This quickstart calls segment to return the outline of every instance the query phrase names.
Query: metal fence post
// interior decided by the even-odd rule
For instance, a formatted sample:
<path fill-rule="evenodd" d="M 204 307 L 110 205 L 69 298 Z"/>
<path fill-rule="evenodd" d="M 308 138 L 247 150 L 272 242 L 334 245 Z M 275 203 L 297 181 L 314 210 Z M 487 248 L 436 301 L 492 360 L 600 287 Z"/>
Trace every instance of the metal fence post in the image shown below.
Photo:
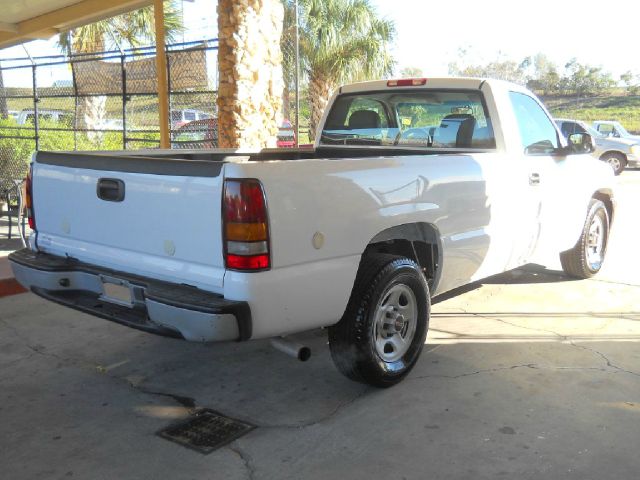
<path fill-rule="evenodd" d="M 172 144 L 173 136 L 173 131 L 171 122 L 172 100 L 173 95 L 171 89 L 171 58 L 169 54 L 168 46 L 165 45 L 166 66 L 167 72 L 167 88 L 168 110 L 169 132 L 169 148 L 173 148 L 173 142 Z"/>
<path fill-rule="evenodd" d="M 34 123 L 35 145 L 36 151 L 39 150 L 39 124 L 38 103 L 39 101 L 37 91 L 37 73 L 36 66 L 34 63 L 32 66 L 32 78 L 33 92 L 34 114 Z"/>
<path fill-rule="evenodd" d="M 298 147 L 300 134 L 299 123 L 299 77 L 300 73 L 299 56 L 299 9 L 298 0 L 295 0 L 295 146 Z"/>
<path fill-rule="evenodd" d="M 39 126 L 38 103 L 39 99 L 37 93 L 37 77 L 36 64 L 34 60 L 26 47 L 23 43 L 22 46 L 32 66 L 32 96 L 34 108 L 34 133 L 35 147 L 36 151 L 39 150 Z"/>
<path fill-rule="evenodd" d="M 158 103 L 160 131 L 160 148 L 170 148 L 169 128 L 168 95 L 168 90 L 166 58 L 166 53 L 164 15 L 164 5 L 163 0 L 154 0 L 154 13 L 155 25 L 156 47 L 156 62 L 157 82 L 159 103 Z"/>
<path fill-rule="evenodd" d="M 127 148 L 127 99 L 128 101 L 127 92 L 127 84 L 126 65 L 125 61 L 126 61 L 124 52 L 121 49 L 121 59 L 122 101 L 122 115 L 123 125 L 122 130 L 123 140 L 123 149 L 126 150 Z"/>
<path fill-rule="evenodd" d="M 73 130 L 74 134 L 74 150 L 78 150 L 78 144 L 77 140 L 78 134 L 78 110 L 79 100 L 77 84 L 76 79 L 75 69 L 73 61 L 71 54 L 70 53 L 69 60 L 69 65 L 71 69 L 72 75 L 72 79 L 74 91 L 74 126 Z"/>

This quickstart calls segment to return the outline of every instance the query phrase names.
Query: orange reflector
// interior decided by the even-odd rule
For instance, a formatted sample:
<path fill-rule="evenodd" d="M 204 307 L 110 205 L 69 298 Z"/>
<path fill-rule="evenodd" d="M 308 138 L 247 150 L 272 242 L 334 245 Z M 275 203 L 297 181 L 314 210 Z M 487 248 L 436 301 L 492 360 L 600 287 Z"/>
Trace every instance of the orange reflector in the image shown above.
<path fill-rule="evenodd" d="M 226 240 L 243 242 L 260 241 L 267 241 L 267 228 L 266 223 L 261 222 L 259 223 L 240 223 L 230 222 L 226 224 Z"/>

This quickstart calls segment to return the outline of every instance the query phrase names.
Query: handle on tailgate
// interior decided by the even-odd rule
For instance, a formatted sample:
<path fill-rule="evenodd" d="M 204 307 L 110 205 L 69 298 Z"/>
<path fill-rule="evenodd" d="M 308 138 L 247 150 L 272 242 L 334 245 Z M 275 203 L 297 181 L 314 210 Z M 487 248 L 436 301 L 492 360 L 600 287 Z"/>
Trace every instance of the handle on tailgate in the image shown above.
<path fill-rule="evenodd" d="M 97 185 L 97 197 L 106 201 L 119 202 L 123 201 L 125 197 L 125 185 L 122 180 L 110 178 L 99 178 Z"/>

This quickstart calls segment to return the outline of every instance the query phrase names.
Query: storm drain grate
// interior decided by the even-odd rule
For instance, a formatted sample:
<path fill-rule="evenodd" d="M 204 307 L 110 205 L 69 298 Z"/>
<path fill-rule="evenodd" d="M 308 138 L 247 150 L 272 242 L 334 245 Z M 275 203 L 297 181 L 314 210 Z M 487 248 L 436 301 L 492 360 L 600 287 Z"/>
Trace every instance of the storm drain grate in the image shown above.
<path fill-rule="evenodd" d="M 157 434 L 161 437 L 202 453 L 207 454 L 223 446 L 244 435 L 256 427 L 248 423 L 227 417 L 209 409 L 200 409 L 185 421 L 173 424 L 161 430 Z"/>

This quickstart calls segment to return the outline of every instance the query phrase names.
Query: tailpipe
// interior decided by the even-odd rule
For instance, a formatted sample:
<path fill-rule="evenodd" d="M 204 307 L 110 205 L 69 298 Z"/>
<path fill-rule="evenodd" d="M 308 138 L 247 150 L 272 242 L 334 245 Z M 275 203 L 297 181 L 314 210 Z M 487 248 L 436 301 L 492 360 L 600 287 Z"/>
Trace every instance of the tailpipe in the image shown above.
<path fill-rule="evenodd" d="M 307 361 L 311 355 L 311 350 L 307 347 L 291 340 L 286 337 L 275 337 L 270 340 L 272 346 L 279 351 L 297 359 L 303 362 Z"/>

